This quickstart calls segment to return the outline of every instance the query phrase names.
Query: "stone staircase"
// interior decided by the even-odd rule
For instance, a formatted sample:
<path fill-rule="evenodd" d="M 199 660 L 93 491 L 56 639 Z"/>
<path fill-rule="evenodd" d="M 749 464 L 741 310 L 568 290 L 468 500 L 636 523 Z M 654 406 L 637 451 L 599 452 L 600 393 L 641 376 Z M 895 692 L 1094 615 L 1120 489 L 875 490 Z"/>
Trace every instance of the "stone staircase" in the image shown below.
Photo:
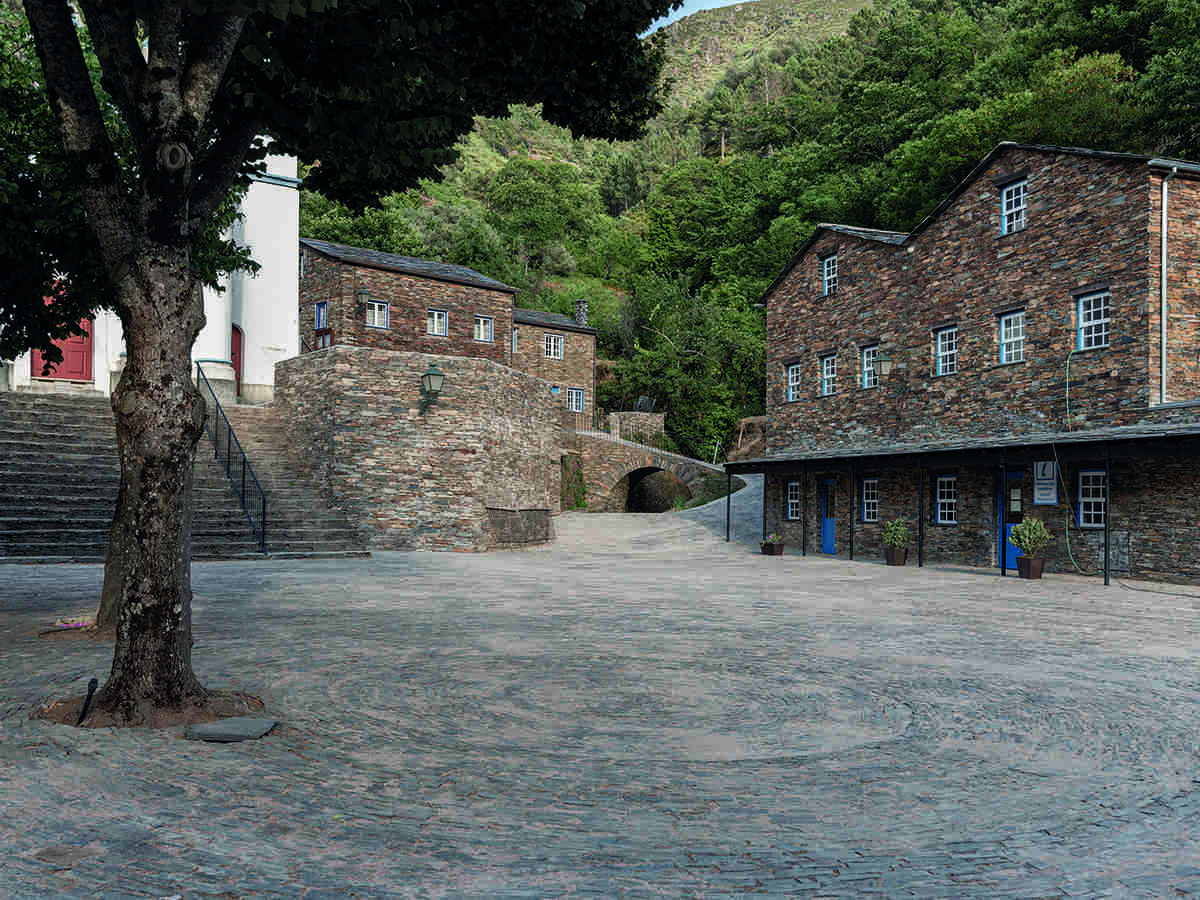
<path fill-rule="evenodd" d="M 0 560 L 51 562 L 104 560 L 119 482 L 115 434 L 108 398 L 95 395 L 68 395 L 2 392 L 0 396 Z M 262 555 L 232 487 L 215 458 L 207 435 L 198 446 L 194 480 L 195 500 L 192 552 L 193 559 L 255 558 Z M 300 481 L 279 499 L 268 493 L 268 547 L 273 555 L 366 555 L 356 534 L 336 511 L 327 510 L 312 486 L 304 500 Z M 322 523 L 323 532 L 318 539 L 310 522 Z"/>

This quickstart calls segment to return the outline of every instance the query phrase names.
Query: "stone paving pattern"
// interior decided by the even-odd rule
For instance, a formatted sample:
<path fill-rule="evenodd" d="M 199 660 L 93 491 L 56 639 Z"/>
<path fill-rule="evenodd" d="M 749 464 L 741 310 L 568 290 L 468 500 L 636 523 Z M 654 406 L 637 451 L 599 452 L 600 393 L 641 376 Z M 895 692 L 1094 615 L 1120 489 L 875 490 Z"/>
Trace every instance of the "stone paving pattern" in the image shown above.
<path fill-rule="evenodd" d="M 1167 897 L 1200 893 L 1200 787 L 1197 762 L 1200 594 L 1160 585 L 1112 585 L 1058 576 L 1034 584 L 971 570 L 891 568 L 865 561 L 756 555 L 761 481 L 738 496 L 738 542 L 725 544 L 723 503 L 692 514 L 655 516 L 567 514 L 557 521 L 558 542 L 544 549 L 486 554 L 382 553 L 371 559 L 195 564 L 195 664 L 205 683 L 260 694 L 279 725 L 263 740 L 223 745 L 183 740 L 183 729 L 82 731 L 28 719 L 30 711 L 51 698 L 83 693 L 89 677 L 107 675 L 112 649 L 105 643 L 39 641 L 36 630 L 91 603 L 101 584 L 101 566 L 0 566 L 0 897 L 305 898 L 392 897 Z"/>

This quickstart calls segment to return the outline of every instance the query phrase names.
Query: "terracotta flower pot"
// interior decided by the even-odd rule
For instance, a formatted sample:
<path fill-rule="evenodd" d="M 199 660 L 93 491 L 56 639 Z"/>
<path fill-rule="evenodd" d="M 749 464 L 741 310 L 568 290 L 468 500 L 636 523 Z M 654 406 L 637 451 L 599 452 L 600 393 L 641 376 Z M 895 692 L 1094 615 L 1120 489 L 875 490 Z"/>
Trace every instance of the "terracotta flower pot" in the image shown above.
<path fill-rule="evenodd" d="M 785 545 L 782 543 L 763 543 L 761 546 L 761 551 L 763 555 L 771 555 L 776 556 L 783 555 Z"/>
<path fill-rule="evenodd" d="M 907 557 L 907 547 L 884 547 L 884 556 L 886 564 L 892 566 L 905 566 Z"/>
<path fill-rule="evenodd" d="M 1044 558 L 1024 556 L 1019 556 L 1016 558 L 1017 568 L 1019 577 L 1029 579 L 1040 579 L 1042 576 L 1045 562 Z"/>

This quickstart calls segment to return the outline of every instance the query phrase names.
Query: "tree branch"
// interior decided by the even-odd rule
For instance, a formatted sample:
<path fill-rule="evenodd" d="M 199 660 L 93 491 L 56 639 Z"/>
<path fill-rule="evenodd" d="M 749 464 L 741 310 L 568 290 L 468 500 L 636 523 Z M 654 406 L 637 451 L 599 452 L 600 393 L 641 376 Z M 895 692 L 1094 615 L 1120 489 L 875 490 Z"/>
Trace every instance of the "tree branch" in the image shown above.
<path fill-rule="evenodd" d="M 182 111 L 181 86 L 182 65 L 180 44 L 183 3 L 155 3 L 146 23 L 148 39 L 148 51 L 145 82 L 142 92 L 144 118 L 154 143 L 167 139 L 191 138 L 187 141 L 194 149 L 194 140 L 199 130 L 194 126 L 181 134 L 178 130 Z M 157 151 L 157 146 L 146 149 Z"/>
<path fill-rule="evenodd" d="M 223 85 L 226 70 L 243 32 L 247 17 L 230 15 L 217 18 L 212 29 L 207 29 L 207 34 L 190 36 L 187 66 L 182 79 L 182 95 L 183 113 L 199 127 L 204 123 L 219 89 Z"/>
<path fill-rule="evenodd" d="M 192 230 L 202 230 L 229 193 L 241 169 L 253 139 L 261 132 L 262 122 L 257 116 L 243 114 L 243 118 L 233 118 L 220 132 L 211 146 L 205 149 L 196 168 L 189 218 Z"/>
<path fill-rule="evenodd" d="M 141 89 L 145 75 L 146 64 L 137 37 L 137 22 L 130 9 L 122 4 L 101 10 L 94 0 L 79 0 L 88 29 L 92 37 L 102 69 L 102 83 L 128 124 L 135 142 L 140 144 L 145 139 L 145 124 L 140 116 Z"/>
<path fill-rule="evenodd" d="M 106 264 L 113 279 L 133 249 L 129 211 L 124 201 L 118 158 L 104 127 L 99 105 L 93 89 L 69 5 L 59 0 L 23 0 L 46 81 L 47 94 L 58 123 L 67 160 Z"/>

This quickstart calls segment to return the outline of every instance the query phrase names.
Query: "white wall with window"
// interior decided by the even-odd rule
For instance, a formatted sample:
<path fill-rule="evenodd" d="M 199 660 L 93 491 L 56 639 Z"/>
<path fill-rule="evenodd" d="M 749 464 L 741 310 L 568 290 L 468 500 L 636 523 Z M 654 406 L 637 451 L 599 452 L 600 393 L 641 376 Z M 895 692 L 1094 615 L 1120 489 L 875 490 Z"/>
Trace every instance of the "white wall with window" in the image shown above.
<path fill-rule="evenodd" d="M 791 481 L 787 483 L 786 506 L 786 516 L 788 520 L 800 520 L 802 513 L 802 483 L 798 481 Z"/>
<path fill-rule="evenodd" d="M 545 358 L 559 359 L 563 359 L 563 354 L 564 340 L 562 335 L 548 333 L 544 335 L 544 352 Z"/>
<path fill-rule="evenodd" d="M 861 521 L 869 523 L 879 521 L 879 499 L 878 478 L 864 478 L 861 483 L 862 503 Z"/>
<path fill-rule="evenodd" d="M 1021 180 L 1008 185 L 1002 189 L 1001 210 L 1002 233 L 1006 234 L 1021 230 L 1025 227 L 1026 219 L 1027 181 Z"/>
<path fill-rule="evenodd" d="M 958 373 L 958 329 L 956 325 L 939 329 L 935 333 L 935 374 L 940 376 Z"/>
<path fill-rule="evenodd" d="M 833 253 L 819 259 L 822 284 L 822 295 L 830 295 L 836 293 L 838 285 L 838 258 L 837 253 Z"/>
<path fill-rule="evenodd" d="M 1078 492 L 1077 505 L 1079 526 L 1083 528 L 1103 528 L 1105 523 L 1107 503 L 1106 473 L 1102 470 L 1081 470 L 1078 477 Z"/>
<path fill-rule="evenodd" d="M 493 343 L 494 321 L 492 317 L 478 316 L 474 316 L 474 341 Z"/>
<path fill-rule="evenodd" d="M 787 399 L 789 402 L 801 399 L 802 381 L 803 377 L 801 364 L 792 364 L 787 367 Z"/>
<path fill-rule="evenodd" d="M 1025 310 L 1020 310 L 1001 315 L 999 324 L 1000 334 L 1000 348 L 999 361 L 1003 364 L 1025 361 Z"/>
<path fill-rule="evenodd" d="M 585 390 L 578 388 L 567 388 L 567 401 L 568 409 L 573 412 L 584 412 L 585 408 Z"/>
<path fill-rule="evenodd" d="M 936 496 L 935 521 L 939 524 L 957 524 L 957 476 L 938 476 L 936 483 Z"/>
<path fill-rule="evenodd" d="M 427 333 L 431 335 L 444 336 L 448 335 L 448 314 L 446 310 L 432 309 L 427 310 Z"/>
<path fill-rule="evenodd" d="M 1078 300 L 1078 349 L 1089 349 L 1107 347 L 1109 343 L 1110 323 L 1110 295 L 1108 290 L 1080 296 Z"/>
<path fill-rule="evenodd" d="M 862 379 L 861 384 L 863 388 L 874 388 L 879 386 L 879 372 L 878 368 L 879 346 L 875 345 L 861 347 L 861 365 Z"/>
<path fill-rule="evenodd" d="M 836 393 L 837 371 L 837 359 L 836 355 L 831 354 L 820 357 L 821 393 L 824 396 Z"/>

